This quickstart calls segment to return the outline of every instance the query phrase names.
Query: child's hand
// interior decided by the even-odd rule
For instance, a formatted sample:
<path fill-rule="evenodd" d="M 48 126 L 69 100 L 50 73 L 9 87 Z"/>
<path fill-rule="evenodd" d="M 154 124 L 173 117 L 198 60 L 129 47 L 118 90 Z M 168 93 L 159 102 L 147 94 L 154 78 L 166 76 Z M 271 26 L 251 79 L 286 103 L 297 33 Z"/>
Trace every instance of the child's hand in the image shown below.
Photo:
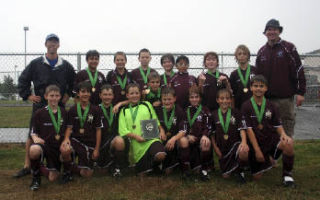
<path fill-rule="evenodd" d="M 92 156 L 93 161 L 94 160 L 97 160 L 99 156 L 99 150 L 95 149 L 94 149 Z"/>
<path fill-rule="evenodd" d="M 46 142 L 44 140 L 36 135 L 33 135 L 32 138 L 34 143 L 37 144 L 43 144 Z"/>
<path fill-rule="evenodd" d="M 262 154 L 261 150 L 259 150 L 255 152 L 256 159 L 257 161 L 263 163 L 261 162 L 265 162 L 265 159 L 263 153 Z"/>
<path fill-rule="evenodd" d="M 113 112 L 114 114 L 118 113 L 119 109 L 121 105 L 118 104 L 113 107 Z"/>
<path fill-rule="evenodd" d="M 161 101 L 155 101 L 153 104 L 154 107 L 160 106 L 161 105 Z"/>
<path fill-rule="evenodd" d="M 145 142 L 145 139 L 142 137 L 138 135 L 135 135 L 134 138 L 136 141 L 142 143 L 140 142 Z"/>
<path fill-rule="evenodd" d="M 243 142 L 241 142 L 239 146 L 240 147 L 238 147 L 240 152 L 248 152 L 249 151 L 249 147 L 248 147 L 247 143 Z"/>
<path fill-rule="evenodd" d="M 220 82 L 227 81 L 228 80 L 226 76 L 222 75 L 218 78 L 219 83 Z"/>
<path fill-rule="evenodd" d="M 198 77 L 199 83 L 199 85 L 203 85 L 206 79 L 206 78 L 204 74 L 205 73 L 201 73 Z"/>
<path fill-rule="evenodd" d="M 172 137 L 167 143 L 165 147 L 168 151 L 172 151 L 174 149 L 176 141 L 174 137 Z"/>
<path fill-rule="evenodd" d="M 194 143 L 197 139 L 196 137 L 192 135 L 188 135 L 187 138 L 190 143 Z"/>
<path fill-rule="evenodd" d="M 210 148 L 210 140 L 207 136 L 203 135 L 200 140 L 200 145 L 203 151 L 204 150 L 209 150 Z"/>

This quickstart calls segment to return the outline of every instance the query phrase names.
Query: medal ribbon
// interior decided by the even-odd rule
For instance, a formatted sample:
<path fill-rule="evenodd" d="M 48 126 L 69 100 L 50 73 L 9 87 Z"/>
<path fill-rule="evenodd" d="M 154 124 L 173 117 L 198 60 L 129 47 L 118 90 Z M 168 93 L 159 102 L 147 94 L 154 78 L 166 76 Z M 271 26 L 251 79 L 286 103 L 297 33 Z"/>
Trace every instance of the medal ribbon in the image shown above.
<path fill-rule="evenodd" d="M 89 69 L 88 67 L 87 69 L 86 69 L 91 83 L 92 87 L 95 87 L 97 80 L 98 76 L 98 72 L 96 69 L 94 76 L 94 78 L 93 78 L 90 70 Z"/>
<path fill-rule="evenodd" d="M 251 69 L 250 65 L 248 63 L 248 66 L 246 70 L 245 78 L 243 77 L 240 67 L 238 67 L 237 72 L 238 70 L 238 74 L 242 83 L 245 88 L 246 88 L 248 82 Z"/>
<path fill-rule="evenodd" d="M 139 107 L 139 103 L 138 103 L 134 111 L 133 110 L 132 106 L 130 103 L 129 106 L 131 115 L 133 123 L 134 124 L 136 119 Z"/>
<path fill-rule="evenodd" d="M 218 115 L 220 123 L 225 134 L 227 134 L 229 128 L 231 115 L 231 110 L 229 107 L 228 109 L 226 117 L 226 121 L 224 122 L 223 116 L 220 107 L 218 110 Z"/>
<path fill-rule="evenodd" d="M 123 80 L 122 80 L 120 76 L 116 75 L 118 76 L 116 76 L 119 84 L 122 90 L 124 90 L 127 82 L 127 73 L 125 77 Z"/>
<path fill-rule="evenodd" d="M 190 108 L 187 109 L 187 116 L 190 127 L 192 127 L 192 126 L 195 121 L 195 120 L 198 116 L 202 109 L 202 105 L 200 105 L 197 109 L 196 113 L 195 113 L 192 118 L 191 120 L 190 112 Z"/>
<path fill-rule="evenodd" d="M 266 104 L 266 100 L 264 96 L 262 102 L 262 103 L 260 111 L 259 110 L 257 105 L 253 97 L 250 98 L 252 99 L 250 99 L 256 115 L 257 117 L 258 123 L 260 124 L 262 120 L 265 109 Z"/>
<path fill-rule="evenodd" d="M 167 85 L 167 80 L 165 72 L 163 75 L 164 84 Z M 170 78 L 172 78 L 174 74 L 173 70 L 172 72 L 171 70 Z"/>
<path fill-rule="evenodd" d="M 213 73 L 210 71 L 206 72 L 210 75 L 213 76 L 217 79 L 219 78 L 220 73 L 217 69 L 214 76 Z"/>
<path fill-rule="evenodd" d="M 109 115 L 108 117 L 107 112 L 103 104 L 99 104 L 99 105 L 101 108 L 104 114 L 104 116 L 107 120 L 108 122 L 109 128 L 111 127 L 113 122 L 113 118 L 114 116 L 112 110 L 113 112 L 113 105 L 110 105 L 110 110 Z"/>
<path fill-rule="evenodd" d="M 61 124 L 61 111 L 59 107 L 57 107 L 57 110 L 58 116 L 57 120 L 56 120 L 52 110 L 50 106 L 48 106 L 48 109 L 50 117 L 54 127 L 56 133 L 59 135 Z"/>
<path fill-rule="evenodd" d="M 144 83 L 145 84 L 147 84 L 147 78 L 150 73 L 150 67 L 148 67 L 146 75 L 144 72 L 141 66 L 139 68 L 141 76 L 142 76 Z"/>
<path fill-rule="evenodd" d="M 173 118 L 175 114 L 175 105 L 174 105 L 171 112 L 170 117 L 168 122 L 167 110 L 164 106 L 163 108 L 163 112 L 164 118 L 165 127 L 166 126 L 168 131 L 170 130 L 173 122 Z"/>
<path fill-rule="evenodd" d="M 80 128 L 83 128 L 85 120 L 86 120 L 89 110 L 90 104 L 87 105 L 85 109 L 84 114 L 82 115 L 80 103 L 77 103 L 77 113 L 79 118 L 80 124 Z"/>
<path fill-rule="evenodd" d="M 150 91 L 147 95 L 147 98 L 150 99 L 157 97 L 159 100 L 161 95 L 161 90 L 162 89 L 158 88 L 157 93 L 157 95 L 152 92 L 151 89 Z M 150 86 L 149 88 L 150 89 Z"/>

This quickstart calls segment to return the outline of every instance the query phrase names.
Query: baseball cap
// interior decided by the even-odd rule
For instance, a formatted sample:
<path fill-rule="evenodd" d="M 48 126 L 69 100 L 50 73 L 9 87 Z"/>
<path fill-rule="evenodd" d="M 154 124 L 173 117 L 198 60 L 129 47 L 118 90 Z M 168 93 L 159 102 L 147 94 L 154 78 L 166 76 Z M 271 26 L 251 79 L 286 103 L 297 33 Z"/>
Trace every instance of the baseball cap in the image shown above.
<path fill-rule="evenodd" d="M 280 25 L 279 21 L 275 19 L 270 19 L 267 23 L 265 27 L 265 29 L 263 33 L 267 32 L 266 31 L 269 27 L 278 28 L 280 32 L 281 33 L 282 33 L 283 27 L 281 26 Z"/>
<path fill-rule="evenodd" d="M 59 37 L 55 34 L 52 33 L 48 35 L 47 34 L 45 42 L 47 42 L 49 40 L 54 39 L 58 41 L 59 43 Z"/>

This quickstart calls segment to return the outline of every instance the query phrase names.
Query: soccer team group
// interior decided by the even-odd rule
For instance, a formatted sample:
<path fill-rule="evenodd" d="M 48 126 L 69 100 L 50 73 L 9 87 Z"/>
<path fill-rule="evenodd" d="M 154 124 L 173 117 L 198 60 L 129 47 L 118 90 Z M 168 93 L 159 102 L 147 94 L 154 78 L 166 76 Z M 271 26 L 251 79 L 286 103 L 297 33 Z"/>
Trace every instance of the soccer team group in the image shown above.
<path fill-rule="evenodd" d="M 25 175 L 31 168 L 32 177 L 31 190 L 39 189 L 41 181 L 40 175 L 45 176 L 51 181 L 56 180 L 62 171 L 61 181 L 66 183 L 72 180 L 75 173 L 88 178 L 92 175 L 95 168 L 108 168 L 114 177 L 122 176 L 125 168 L 133 166 L 137 175 L 141 176 L 153 173 L 162 173 L 168 175 L 175 170 L 180 170 L 183 178 L 189 179 L 195 175 L 205 181 L 210 179 L 209 173 L 214 167 L 214 152 L 218 158 L 222 177 L 227 178 L 234 174 L 241 183 L 245 183 L 244 169 L 250 169 L 254 180 L 259 179 L 263 173 L 276 165 L 277 159 L 282 155 L 282 174 L 284 186 L 295 186 L 292 174 L 294 162 L 293 140 L 294 112 L 294 94 L 298 106 L 303 102 L 305 90 L 305 77 L 299 56 L 293 44 L 279 38 L 282 28 L 277 20 L 271 19 L 266 25 L 264 33 L 269 41 L 258 51 L 256 66 L 249 65 L 251 51 L 244 45 L 238 45 L 234 54 L 239 67 L 231 73 L 230 77 L 219 71 L 219 58 L 215 52 L 207 52 L 203 58 L 203 65 L 206 71 L 201 73 L 197 78 L 188 73 L 189 61 L 187 56 L 181 55 L 176 58 L 171 54 L 166 54 L 161 57 L 161 65 L 166 73 L 160 75 L 148 65 L 152 56 L 148 49 L 140 50 L 138 58 L 141 66 L 129 72 L 126 68 L 127 59 L 125 52 L 117 52 L 114 56 L 115 69 L 108 72 L 106 76 L 97 69 L 99 64 L 99 53 L 95 50 L 88 51 L 86 57 L 88 67 L 76 74 L 70 64 L 57 55 L 60 39 L 54 34 L 48 35 L 45 42 L 48 51 L 44 56 L 31 61 L 19 78 L 18 88 L 20 96 L 33 102 L 33 111 L 30 128 L 30 136 L 27 143 L 26 167 L 16 175 L 19 177 Z M 159 137 L 144 139 L 142 121 L 151 119 L 155 120 L 159 130 Z M 74 96 L 75 103 L 67 112 L 64 106 L 70 95 Z M 33 82 L 35 94 L 30 91 L 30 83 Z"/>

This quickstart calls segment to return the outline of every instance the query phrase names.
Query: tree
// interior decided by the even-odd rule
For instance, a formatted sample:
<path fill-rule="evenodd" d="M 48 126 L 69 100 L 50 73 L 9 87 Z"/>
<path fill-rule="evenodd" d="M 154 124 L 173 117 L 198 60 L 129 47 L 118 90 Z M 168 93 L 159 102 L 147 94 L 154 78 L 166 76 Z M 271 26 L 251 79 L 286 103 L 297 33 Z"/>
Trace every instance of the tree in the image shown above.
<path fill-rule="evenodd" d="M 14 84 L 13 79 L 10 75 L 6 75 L 5 74 L 4 79 L 3 83 L 0 86 L 0 91 L 1 95 L 7 99 L 12 99 L 12 97 L 13 97 L 16 92 L 17 94 L 17 86 Z"/>

